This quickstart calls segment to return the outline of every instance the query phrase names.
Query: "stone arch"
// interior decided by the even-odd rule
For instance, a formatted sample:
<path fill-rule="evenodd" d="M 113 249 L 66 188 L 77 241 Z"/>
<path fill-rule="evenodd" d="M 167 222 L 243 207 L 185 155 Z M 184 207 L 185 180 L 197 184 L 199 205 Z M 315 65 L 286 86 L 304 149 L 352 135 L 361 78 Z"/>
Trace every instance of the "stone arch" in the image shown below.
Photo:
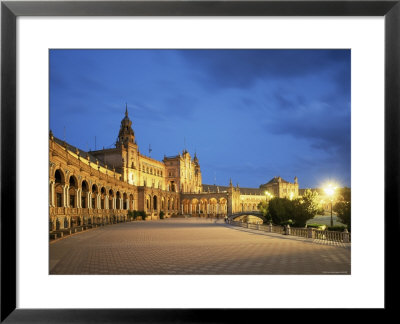
<path fill-rule="evenodd" d="M 105 209 L 105 204 L 106 206 L 105 199 L 106 201 L 107 191 L 106 189 L 103 185 L 100 190 L 100 207 L 101 209 Z"/>
<path fill-rule="evenodd" d="M 116 208 L 117 210 L 121 209 L 121 194 L 119 190 L 116 193 Z"/>
<path fill-rule="evenodd" d="M 81 204 L 82 208 L 88 208 L 89 194 L 89 186 L 87 181 L 85 180 L 83 180 L 81 184 L 82 191 L 81 200 Z"/>
<path fill-rule="evenodd" d="M 77 206 L 77 198 L 78 182 L 75 176 L 73 175 L 72 174 L 69 178 L 68 184 L 68 206 L 72 208 L 76 208 Z"/>
<path fill-rule="evenodd" d="M 55 183 L 60 183 L 65 184 L 65 176 L 64 172 L 60 169 L 56 169 L 54 173 Z"/>
<path fill-rule="evenodd" d="M 200 213 L 204 215 L 205 214 L 207 214 L 208 202 L 209 201 L 205 198 L 201 198 L 203 199 L 200 199 Z"/>
<path fill-rule="evenodd" d="M 150 195 L 146 195 L 146 206 L 145 204 L 146 208 L 146 212 L 147 211 L 151 210 L 151 197 Z"/>
<path fill-rule="evenodd" d="M 98 186 L 95 184 L 93 184 L 92 187 L 92 198 L 91 205 L 93 209 L 99 208 L 98 207 L 97 200 L 97 196 L 99 193 Z"/>
<path fill-rule="evenodd" d="M 65 206 L 65 180 L 65 176 L 62 170 L 60 169 L 56 169 L 54 173 L 55 191 L 54 189 L 55 199 L 55 206 L 57 207 L 61 207 Z"/>
<path fill-rule="evenodd" d="M 218 214 L 226 215 L 227 213 L 227 199 L 225 197 L 221 197 L 220 199 L 219 197 L 218 204 Z"/>
<path fill-rule="evenodd" d="M 192 198 L 190 202 L 190 210 L 191 208 L 190 212 L 192 215 L 196 215 L 199 214 L 199 208 L 200 206 L 199 199 L 195 198 Z"/>
<path fill-rule="evenodd" d="M 153 198 L 153 208 L 156 212 L 158 209 L 158 200 L 157 195 L 154 195 Z"/>
<path fill-rule="evenodd" d="M 109 189 L 108 194 L 109 200 L 108 205 L 109 209 L 114 209 L 114 203 L 113 205 L 114 195 L 114 191 L 111 189 Z"/>
<path fill-rule="evenodd" d="M 218 202 L 216 198 L 213 197 L 209 199 L 209 214 L 211 214 L 216 215 L 217 213 L 217 204 Z"/>
<path fill-rule="evenodd" d="M 184 199 L 183 199 L 181 203 L 182 203 L 183 207 L 183 213 L 185 214 L 189 214 L 190 212 L 189 208 L 190 202 L 190 200 L 186 198 Z"/>
<path fill-rule="evenodd" d="M 122 196 L 123 196 L 123 209 L 125 210 L 129 210 L 129 203 L 128 196 L 126 192 L 124 192 Z"/>
<path fill-rule="evenodd" d="M 233 214 L 229 216 L 228 216 L 230 220 L 233 220 L 239 217 L 244 216 L 254 216 L 259 218 L 265 223 L 267 221 L 266 219 L 261 212 L 254 211 L 251 211 L 247 212 L 242 212 Z"/>

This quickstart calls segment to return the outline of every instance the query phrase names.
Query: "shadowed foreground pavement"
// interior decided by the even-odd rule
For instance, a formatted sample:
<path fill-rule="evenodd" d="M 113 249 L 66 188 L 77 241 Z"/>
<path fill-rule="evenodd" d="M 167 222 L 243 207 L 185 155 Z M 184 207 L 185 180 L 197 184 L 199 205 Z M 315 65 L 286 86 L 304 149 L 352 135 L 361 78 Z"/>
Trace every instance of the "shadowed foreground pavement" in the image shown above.
<path fill-rule="evenodd" d="M 185 219 L 170 219 L 157 221 L 140 221 L 107 226 L 80 233 L 54 242 L 50 244 L 50 274 L 208 274 L 350 274 L 350 249 L 334 245 L 313 243 L 302 239 L 226 225 L 221 220 L 217 223 L 205 220 Z"/>

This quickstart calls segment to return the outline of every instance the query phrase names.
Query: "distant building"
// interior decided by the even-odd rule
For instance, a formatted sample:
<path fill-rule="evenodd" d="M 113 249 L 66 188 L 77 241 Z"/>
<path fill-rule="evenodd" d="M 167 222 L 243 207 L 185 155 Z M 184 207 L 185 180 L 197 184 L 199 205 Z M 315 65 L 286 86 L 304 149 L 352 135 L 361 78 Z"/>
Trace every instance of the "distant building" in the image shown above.
<path fill-rule="evenodd" d="M 299 195 L 299 191 L 298 178 L 296 177 L 295 176 L 294 181 L 295 182 L 291 183 L 285 180 L 278 176 L 273 178 L 268 182 L 264 184 L 260 185 L 260 189 L 267 191 L 275 197 L 293 199 L 293 198 L 297 198 Z"/>

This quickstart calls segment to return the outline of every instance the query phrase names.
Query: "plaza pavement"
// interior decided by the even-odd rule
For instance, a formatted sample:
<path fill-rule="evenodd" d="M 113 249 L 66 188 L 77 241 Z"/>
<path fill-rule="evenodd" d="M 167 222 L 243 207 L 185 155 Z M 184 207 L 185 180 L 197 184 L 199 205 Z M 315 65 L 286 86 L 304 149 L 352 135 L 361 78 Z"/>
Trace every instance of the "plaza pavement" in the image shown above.
<path fill-rule="evenodd" d="M 229 274 L 350 274 L 351 268 L 350 263 L 351 249 L 347 246 L 323 242 L 313 242 L 307 239 L 273 233 L 269 233 L 228 225 L 221 221 L 190 219 L 167 219 L 156 221 L 138 221 L 105 226 L 84 232 L 50 243 L 49 254 L 50 274 L 149 274 L 153 275 L 194 274 L 208 275 Z"/>

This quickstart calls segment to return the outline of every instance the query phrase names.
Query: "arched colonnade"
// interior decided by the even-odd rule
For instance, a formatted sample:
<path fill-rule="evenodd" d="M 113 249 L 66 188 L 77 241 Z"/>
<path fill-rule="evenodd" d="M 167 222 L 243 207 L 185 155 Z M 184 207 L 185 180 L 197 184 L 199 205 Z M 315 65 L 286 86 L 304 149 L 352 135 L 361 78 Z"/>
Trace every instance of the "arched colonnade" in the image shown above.
<path fill-rule="evenodd" d="M 134 210 L 136 207 L 134 192 L 118 186 L 114 186 L 100 182 L 96 183 L 91 180 L 77 176 L 68 171 L 57 168 L 54 173 L 49 182 L 49 207 L 53 209 L 50 219 L 50 230 L 55 230 L 63 228 L 100 223 L 110 223 L 126 221 L 128 210 Z"/>

